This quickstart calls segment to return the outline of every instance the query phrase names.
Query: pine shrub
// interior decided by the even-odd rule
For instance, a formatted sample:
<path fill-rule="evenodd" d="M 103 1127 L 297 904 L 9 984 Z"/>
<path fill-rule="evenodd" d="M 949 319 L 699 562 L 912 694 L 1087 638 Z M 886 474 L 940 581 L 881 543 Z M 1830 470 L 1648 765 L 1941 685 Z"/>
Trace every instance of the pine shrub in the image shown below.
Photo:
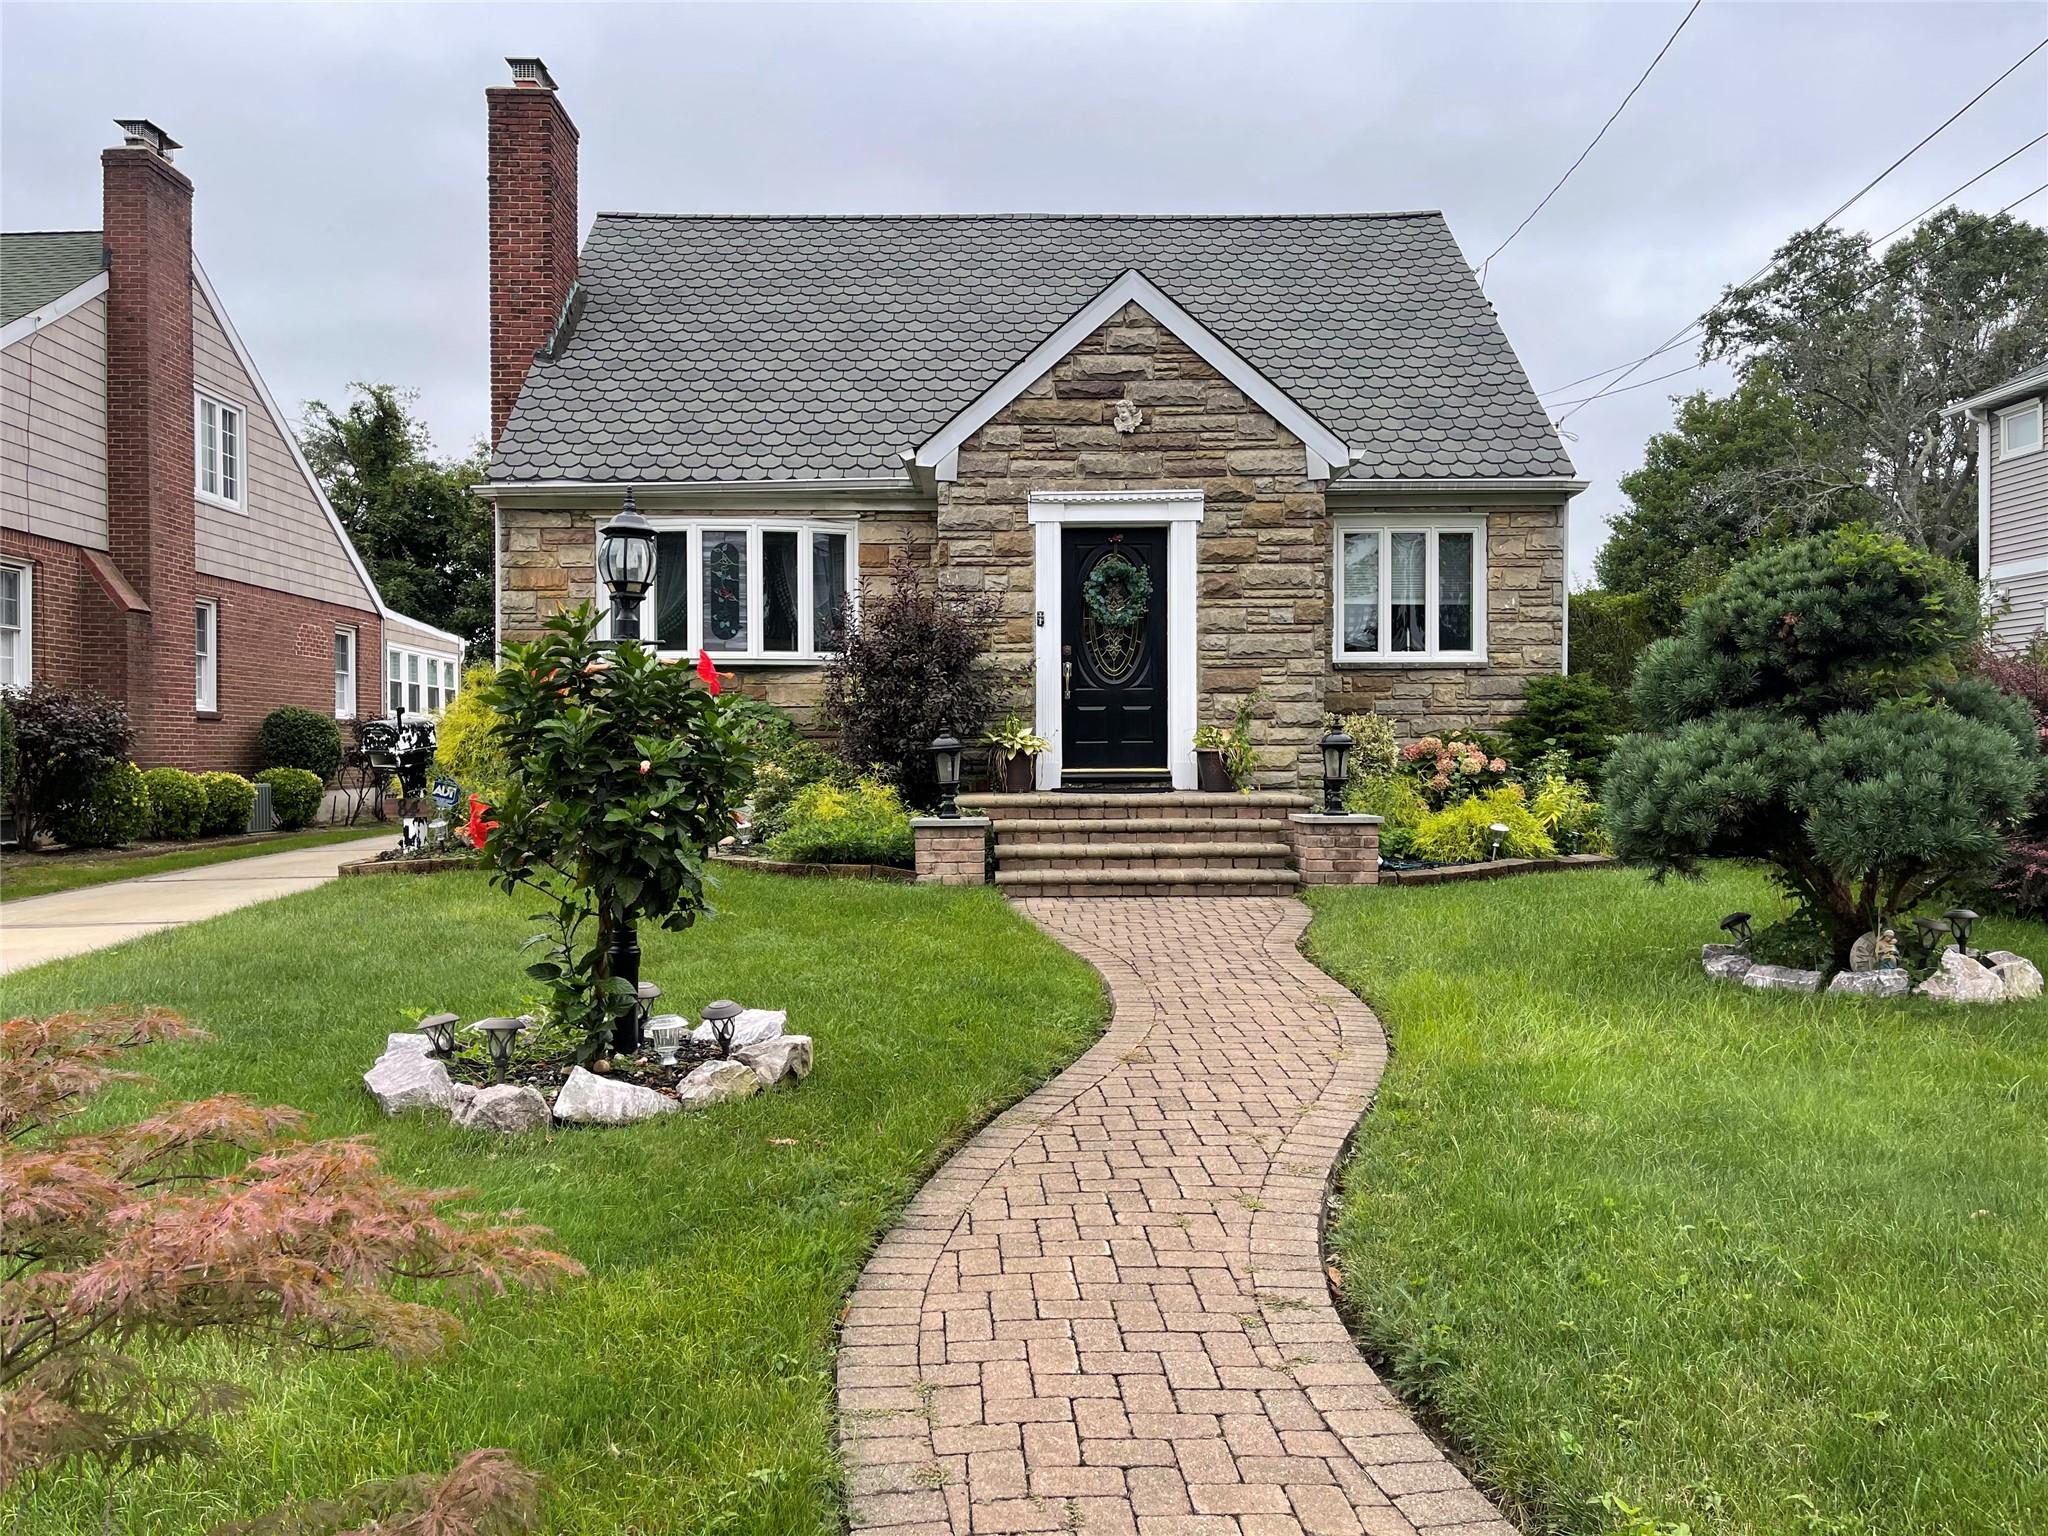
<path fill-rule="evenodd" d="M 149 795 L 151 835 L 168 840 L 188 840 L 199 837 L 204 830 L 208 807 L 207 791 L 199 776 L 175 767 L 161 766 L 147 770 L 143 777 Z"/>
<path fill-rule="evenodd" d="M 330 716 L 295 705 L 286 705 L 271 711 L 260 724 L 258 732 L 258 761 L 263 768 L 297 768 L 313 773 L 323 784 L 334 777 L 342 762 L 343 744 L 339 727 Z"/>
<path fill-rule="evenodd" d="M 1523 707 L 1509 719 L 1503 731 L 1513 761 L 1526 767 L 1548 752 L 1565 753 L 1568 776 L 1596 782 L 1614 743 L 1624 728 L 1624 713 L 1619 698 L 1603 684 L 1585 676 L 1545 675 L 1531 678 L 1525 686 Z"/>

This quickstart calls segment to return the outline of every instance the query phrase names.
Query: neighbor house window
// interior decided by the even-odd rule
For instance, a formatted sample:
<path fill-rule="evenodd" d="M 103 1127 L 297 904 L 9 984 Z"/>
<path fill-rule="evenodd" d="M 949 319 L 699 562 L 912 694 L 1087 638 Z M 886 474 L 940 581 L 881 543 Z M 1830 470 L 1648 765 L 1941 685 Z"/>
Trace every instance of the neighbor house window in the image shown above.
<path fill-rule="evenodd" d="M 1337 523 L 1334 578 L 1336 618 L 1334 654 L 1338 661 L 1482 660 L 1485 652 L 1485 532 L 1483 519 L 1346 521 Z"/>
<path fill-rule="evenodd" d="M 387 651 L 386 682 L 388 707 L 393 712 L 440 714 L 454 699 L 457 687 L 457 666 L 454 660 L 401 647 L 390 647 Z"/>
<path fill-rule="evenodd" d="M 2038 399 L 1999 413 L 2001 435 L 2000 459 L 2016 457 L 2038 451 L 2042 445 L 2042 402 Z"/>
<path fill-rule="evenodd" d="M 203 394 L 196 398 L 196 444 L 197 492 L 204 500 L 236 510 L 243 508 L 246 452 L 243 410 Z"/>
<path fill-rule="evenodd" d="M 0 687 L 26 687 L 32 682 L 33 662 L 32 573 L 30 566 L 18 563 L 0 563 Z"/>
<path fill-rule="evenodd" d="M 334 631 L 334 674 L 335 680 L 334 711 L 337 719 L 351 719 L 355 717 L 357 632 L 351 628 L 341 628 Z"/>
<path fill-rule="evenodd" d="M 214 712 L 218 706 L 218 606 L 213 600 L 199 600 L 195 605 L 195 706 L 200 712 Z"/>
<path fill-rule="evenodd" d="M 855 564 L 854 531 L 850 524 L 708 519 L 693 521 L 657 518 L 655 586 L 642 605 L 642 636 L 664 652 L 692 654 L 701 649 L 725 659 L 811 659 L 836 651 Z"/>

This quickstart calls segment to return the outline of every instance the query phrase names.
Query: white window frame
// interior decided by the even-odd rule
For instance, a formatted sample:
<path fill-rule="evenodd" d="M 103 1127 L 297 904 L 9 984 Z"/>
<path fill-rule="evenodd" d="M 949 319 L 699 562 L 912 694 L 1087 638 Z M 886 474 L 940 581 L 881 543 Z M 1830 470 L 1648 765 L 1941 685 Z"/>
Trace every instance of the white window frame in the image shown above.
<path fill-rule="evenodd" d="M 2041 452 L 2043 427 L 2043 401 L 2038 398 L 1998 412 L 1999 432 L 2000 462 Z M 2013 420 L 2028 416 L 2033 417 L 2035 441 L 2031 447 L 2015 449 L 2010 445 L 2010 425 Z"/>
<path fill-rule="evenodd" d="M 445 712 L 459 690 L 462 669 L 457 660 L 443 653 L 387 642 L 383 680 L 383 700 L 386 712 L 391 713 L 402 707 L 407 714 L 423 714 L 436 719 Z M 427 702 L 429 687 L 438 689 L 440 696 L 439 707 L 428 708 Z M 391 692 L 395 684 L 399 691 L 398 701 L 394 702 Z M 415 688 L 419 702 L 413 702 Z"/>
<path fill-rule="evenodd" d="M 243 407 L 204 391 L 194 391 L 195 496 L 210 505 L 237 512 L 246 511 L 248 484 L 248 414 Z M 230 496 L 217 489 L 221 479 L 216 459 L 215 489 L 207 488 L 207 447 L 205 413 L 209 405 L 215 411 L 215 437 L 221 437 L 221 426 L 227 415 L 234 417 L 237 455 L 235 462 L 234 495 Z"/>
<path fill-rule="evenodd" d="M 1489 594 L 1486 517 L 1385 514 L 1342 515 L 1333 519 L 1331 552 L 1332 570 L 1332 659 L 1336 664 L 1361 666 L 1484 665 L 1488 660 L 1487 618 Z M 1391 649 L 1391 536 L 1397 532 L 1427 532 L 1425 586 L 1427 597 L 1425 650 L 1396 652 Z M 1345 579 L 1342 539 L 1352 532 L 1379 532 L 1379 650 L 1372 652 L 1347 650 L 1344 637 Z M 1437 642 L 1441 602 L 1438 551 L 1440 534 L 1472 533 L 1474 551 L 1472 648 L 1464 650 L 1443 650 Z"/>
<path fill-rule="evenodd" d="M 211 714 L 219 711 L 220 636 L 219 625 L 219 605 L 216 599 L 200 598 L 195 600 L 195 713 Z M 206 622 L 206 652 L 202 658 L 197 647 L 197 618 L 204 614 Z M 205 664 L 203 668 L 198 664 L 203 660 Z"/>
<path fill-rule="evenodd" d="M 340 720 L 352 720 L 356 717 L 359 668 L 360 634 L 356 628 L 348 626 L 335 626 L 334 635 L 337 642 L 346 640 L 348 656 L 345 688 L 343 682 L 344 674 L 338 664 L 335 673 L 335 719 Z"/>
<path fill-rule="evenodd" d="M 820 665 L 838 652 L 817 647 L 814 622 L 813 535 L 828 534 L 847 538 L 847 594 L 850 604 L 859 605 L 859 521 L 846 519 L 699 514 L 688 517 L 653 516 L 648 519 L 656 532 L 688 534 L 687 578 L 691 584 L 686 648 L 659 648 L 659 655 L 694 655 L 706 649 L 716 662 L 752 665 Z M 702 586 L 704 535 L 727 532 L 746 533 L 748 649 L 743 651 L 712 649 L 705 643 Z M 792 652 L 763 651 L 762 535 L 776 530 L 798 533 L 797 573 L 798 649 Z M 656 584 L 641 601 L 642 636 L 651 640 L 663 572 L 657 564 Z M 605 607 L 603 635 L 611 638 L 608 599 L 600 589 L 596 600 Z"/>
<path fill-rule="evenodd" d="M 33 681 L 33 592 L 34 566 L 27 562 L 9 559 L 0 561 L 0 569 L 16 572 L 19 587 L 19 621 L 17 631 L 17 676 L 0 678 L 0 687 L 29 687 Z"/>

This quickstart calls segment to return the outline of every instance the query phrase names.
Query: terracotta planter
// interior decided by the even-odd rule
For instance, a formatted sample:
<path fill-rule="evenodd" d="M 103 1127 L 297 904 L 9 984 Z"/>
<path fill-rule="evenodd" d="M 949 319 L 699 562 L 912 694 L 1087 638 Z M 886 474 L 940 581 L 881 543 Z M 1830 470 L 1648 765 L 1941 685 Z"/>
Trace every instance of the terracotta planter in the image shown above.
<path fill-rule="evenodd" d="M 1207 793 L 1226 793 L 1231 791 L 1234 787 L 1224 766 L 1222 751 L 1215 749 L 1197 749 L 1195 753 L 1198 773 L 1198 790 Z"/>
<path fill-rule="evenodd" d="M 1026 793 L 1035 790 L 1036 754 L 1019 753 L 1006 755 L 1001 758 L 1000 781 L 1002 791 L 1006 793 Z"/>

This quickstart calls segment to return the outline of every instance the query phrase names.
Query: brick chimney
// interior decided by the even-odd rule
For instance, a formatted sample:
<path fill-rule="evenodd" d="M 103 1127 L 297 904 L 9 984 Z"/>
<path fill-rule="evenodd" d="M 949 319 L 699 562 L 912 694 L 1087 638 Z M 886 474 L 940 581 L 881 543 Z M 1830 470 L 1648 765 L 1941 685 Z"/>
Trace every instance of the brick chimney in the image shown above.
<path fill-rule="evenodd" d="M 539 58 L 508 58 L 514 84 L 487 89 L 490 261 L 491 443 L 497 443 L 536 352 L 551 335 L 577 274 L 578 133 L 559 99 L 553 79 Z"/>
<path fill-rule="evenodd" d="M 103 237 L 108 257 L 107 348 L 108 555 L 149 611 L 126 614 L 103 664 L 128 698 L 138 761 L 183 762 L 194 729 L 194 377 L 192 299 L 192 183 L 170 163 L 178 144 L 152 122 L 119 120 L 125 141 L 103 152 Z"/>

